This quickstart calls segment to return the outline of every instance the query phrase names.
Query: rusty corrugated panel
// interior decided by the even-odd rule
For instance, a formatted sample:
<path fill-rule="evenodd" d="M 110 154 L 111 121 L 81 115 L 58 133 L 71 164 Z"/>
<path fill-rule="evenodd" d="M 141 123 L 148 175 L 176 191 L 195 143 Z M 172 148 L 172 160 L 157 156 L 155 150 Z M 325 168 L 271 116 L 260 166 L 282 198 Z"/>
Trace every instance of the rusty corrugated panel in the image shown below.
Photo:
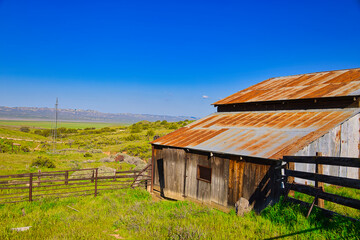
<path fill-rule="evenodd" d="M 298 110 L 276 111 L 242 112 L 220 113 L 215 113 L 177 130 L 152 142 L 152 144 L 194 149 L 206 151 L 219 152 L 238 155 L 252 156 L 278 159 L 285 155 L 294 154 L 313 141 L 322 136 L 338 125 L 360 112 L 360 109 L 333 109 L 329 110 Z"/>
<path fill-rule="evenodd" d="M 360 95 L 360 68 L 354 69 L 333 71 L 314 73 L 283 77 L 272 78 L 252 86 L 227 97 L 214 103 L 214 105 L 233 104 L 237 103 L 256 102 L 298 99 L 303 99 L 329 97 L 354 96 Z"/>

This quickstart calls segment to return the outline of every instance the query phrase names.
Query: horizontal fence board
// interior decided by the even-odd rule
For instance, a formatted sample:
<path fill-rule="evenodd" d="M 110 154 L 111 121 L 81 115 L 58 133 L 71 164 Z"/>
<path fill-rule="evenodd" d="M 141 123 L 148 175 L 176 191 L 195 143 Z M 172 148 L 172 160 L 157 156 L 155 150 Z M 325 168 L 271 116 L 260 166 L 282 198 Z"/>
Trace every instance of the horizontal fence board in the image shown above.
<path fill-rule="evenodd" d="M 67 189 L 82 188 L 94 188 L 94 186 L 89 184 L 86 185 L 78 186 L 67 187 L 63 188 L 65 187 L 59 188 L 43 189 L 38 189 L 40 190 L 35 189 L 34 188 L 33 193 L 42 192 L 51 191 L 55 191 Z"/>
<path fill-rule="evenodd" d="M 319 209 L 328 217 L 332 217 L 334 215 L 342 216 L 347 218 L 353 221 L 359 222 L 358 221 L 360 220 L 352 218 L 338 213 L 333 211 L 316 206 Z M 293 203 L 301 205 L 308 208 L 312 205 L 311 204 L 291 197 L 288 197 L 287 200 Z"/>
<path fill-rule="evenodd" d="M 92 189 L 87 190 L 77 191 L 71 192 L 55 193 L 44 194 L 40 194 L 36 195 L 37 194 L 31 195 L 34 197 L 38 196 L 42 196 L 57 195 L 69 194 L 76 193 L 84 192 L 95 191 Z"/>
<path fill-rule="evenodd" d="M 47 187 L 51 188 L 52 187 L 63 186 L 67 185 L 65 186 L 78 185 L 88 185 L 91 183 L 89 182 L 78 182 L 76 183 L 72 183 L 64 184 L 66 183 L 60 184 L 56 184 L 42 185 L 32 186 L 33 190 L 35 188 L 47 188 Z M 64 182 L 66 181 L 65 179 L 60 182 Z"/>
<path fill-rule="evenodd" d="M 61 179 L 48 180 L 44 180 L 36 181 L 38 180 L 33 181 L 33 184 L 45 183 L 58 182 L 62 182 L 69 181 L 67 182 L 74 181 L 90 181 L 94 178 L 89 177 L 91 178 L 84 178 L 68 179 L 69 180 Z"/>
<path fill-rule="evenodd" d="M 14 193 L 0 194 L 0 196 L 8 196 L 15 195 L 24 194 L 28 194 L 28 191 L 24 191 L 26 192 L 18 192 Z"/>
<path fill-rule="evenodd" d="M 22 201 L 18 200 L 20 201 L 16 201 L 4 202 L 0 202 L 0 204 L 4 204 L 15 203 L 24 202 L 28 202 L 28 200 L 20 200 Z"/>
<path fill-rule="evenodd" d="M 29 183 L 29 179 L 28 181 L 18 182 L 13 182 L 5 184 L 0 184 L 0 186 L 6 186 L 21 185 L 28 184 Z"/>
<path fill-rule="evenodd" d="M 10 197 L 0 198 L 0 200 L 7 199 L 21 198 L 27 198 L 28 197 L 28 193 L 27 195 L 17 196 Z"/>
<path fill-rule="evenodd" d="M 116 190 L 123 189 L 127 189 L 130 187 L 120 187 L 118 188 L 112 188 L 98 189 L 98 191 L 111 190 Z"/>
<path fill-rule="evenodd" d="M 26 186 L 22 186 L 24 187 L 10 187 L 0 188 L 0 190 L 4 190 L 15 189 L 27 189 L 30 187 Z"/>
<path fill-rule="evenodd" d="M 352 188 L 360 189 L 360 180 L 347 178 L 332 176 L 320 174 L 306 172 L 290 170 L 286 169 L 285 171 L 285 175 L 288 176 L 296 177 L 310 180 L 322 182 L 335 185 Z"/>
<path fill-rule="evenodd" d="M 359 158 L 355 158 L 335 157 L 330 157 L 320 156 L 322 157 L 316 156 L 284 156 L 282 161 L 289 162 L 305 163 L 314 164 L 333 165 L 340 166 L 355 167 L 360 168 L 360 160 Z"/>
<path fill-rule="evenodd" d="M 2 175 L 1 174 L 0 179 L 2 178 L 6 178 L 19 177 L 17 178 L 24 177 L 29 177 L 30 175 L 30 173 L 27 173 L 23 174 L 18 174 L 6 175 Z"/>
<path fill-rule="evenodd" d="M 95 195 L 92 193 L 88 193 L 90 194 L 85 194 L 71 195 L 59 196 L 54 197 L 56 198 L 60 198 L 75 197 L 86 196 L 91 195 Z M 34 199 L 34 201 L 39 200 L 42 198 L 37 198 L 39 199 Z"/>
<path fill-rule="evenodd" d="M 290 188 L 292 190 L 300 192 L 309 195 L 313 196 L 317 196 L 318 198 L 322 199 L 346 206 L 354 208 L 360 210 L 360 200 L 345 197 L 329 193 L 324 192 L 320 189 L 305 185 L 293 183 L 293 184 L 286 183 L 286 186 Z"/>

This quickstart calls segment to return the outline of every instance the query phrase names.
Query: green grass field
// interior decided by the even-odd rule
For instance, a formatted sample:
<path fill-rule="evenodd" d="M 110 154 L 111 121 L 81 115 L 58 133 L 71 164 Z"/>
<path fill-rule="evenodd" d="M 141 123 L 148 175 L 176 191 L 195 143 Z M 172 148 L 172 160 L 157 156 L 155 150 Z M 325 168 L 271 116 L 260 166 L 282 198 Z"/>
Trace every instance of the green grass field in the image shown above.
<path fill-rule="evenodd" d="M 11 126 L 20 127 L 25 126 L 33 128 L 53 128 L 54 126 L 54 122 L 52 121 L 36 121 L 8 120 L 0 120 L 0 126 Z M 80 129 L 94 127 L 98 129 L 99 128 L 114 126 L 123 126 L 128 124 L 107 123 L 95 122 L 75 122 L 59 121 L 58 123 L 58 127 L 73 128 L 77 129 L 80 128 Z"/>
<path fill-rule="evenodd" d="M 0 239 L 150 239 L 263 239 L 277 238 L 282 239 L 358 239 L 360 235 L 360 224 L 350 222 L 343 218 L 331 219 L 326 218 L 316 211 L 307 219 L 305 210 L 296 205 L 281 202 L 264 210 L 260 216 L 251 212 L 242 217 L 236 216 L 234 212 L 226 213 L 197 204 L 186 201 L 170 201 L 166 200 L 154 201 L 149 193 L 142 189 L 125 189 L 109 192 L 103 192 L 97 197 L 90 196 L 78 198 L 52 199 L 44 199 L 38 202 L 0 205 Z M 31 226 L 30 230 L 23 232 L 14 232 L 11 228 Z"/>

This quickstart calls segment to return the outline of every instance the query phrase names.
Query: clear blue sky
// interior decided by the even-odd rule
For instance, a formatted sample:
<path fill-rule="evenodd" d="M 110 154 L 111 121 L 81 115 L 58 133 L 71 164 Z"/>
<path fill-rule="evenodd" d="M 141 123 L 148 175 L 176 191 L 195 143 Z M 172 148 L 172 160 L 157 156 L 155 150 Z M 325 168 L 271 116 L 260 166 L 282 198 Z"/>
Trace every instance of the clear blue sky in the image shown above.
<path fill-rule="evenodd" d="M 23 106 L 52 107 L 59 96 L 60 108 L 91 109 L 112 113 L 121 112 L 195 116 L 200 118 L 216 110 L 210 104 L 244 88 L 271 77 L 319 71 L 360 67 L 360 0 L 246 1 L 119 1 L 76 1 L 58 0 L 35 1 L 0 0 L 0 106 Z"/>

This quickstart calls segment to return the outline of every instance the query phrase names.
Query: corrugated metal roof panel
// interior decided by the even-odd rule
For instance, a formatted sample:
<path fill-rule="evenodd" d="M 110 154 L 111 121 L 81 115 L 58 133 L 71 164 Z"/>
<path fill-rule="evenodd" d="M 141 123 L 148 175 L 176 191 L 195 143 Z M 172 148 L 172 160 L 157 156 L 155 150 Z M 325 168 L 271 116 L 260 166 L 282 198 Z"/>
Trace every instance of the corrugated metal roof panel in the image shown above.
<path fill-rule="evenodd" d="M 360 109 L 334 109 L 330 110 L 300 110 L 274 111 L 215 113 L 177 130 L 152 142 L 152 144 L 194 149 L 206 151 L 219 152 L 238 155 L 254 156 L 258 157 L 278 159 L 285 155 L 290 155 L 295 153 L 318 138 L 325 134 L 330 130 L 360 112 Z"/>
<path fill-rule="evenodd" d="M 272 78 L 252 86 L 227 97 L 212 104 L 215 105 L 232 104 L 237 103 L 256 102 L 281 100 L 302 99 L 315 98 L 330 97 L 351 96 L 360 95 L 360 68 L 354 69 L 333 71 L 314 73 L 283 77 Z"/>

